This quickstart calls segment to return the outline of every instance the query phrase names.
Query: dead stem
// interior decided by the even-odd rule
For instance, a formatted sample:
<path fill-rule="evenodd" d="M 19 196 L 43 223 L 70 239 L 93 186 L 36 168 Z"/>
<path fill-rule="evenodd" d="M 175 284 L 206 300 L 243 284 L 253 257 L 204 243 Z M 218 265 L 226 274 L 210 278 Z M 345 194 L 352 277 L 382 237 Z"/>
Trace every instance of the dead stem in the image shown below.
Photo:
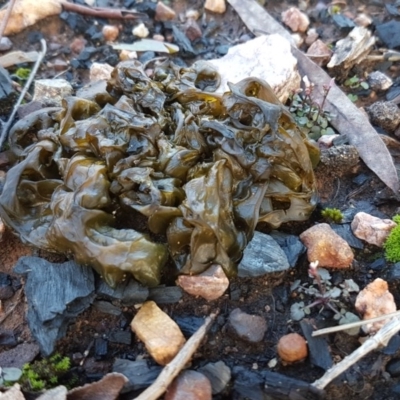
<path fill-rule="evenodd" d="M 26 83 L 22 91 L 21 92 L 9 118 L 6 123 L 2 125 L 2 129 L 0 137 L 0 152 L 3 145 L 7 138 L 9 129 L 14 119 L 16 113 L 21 103 L 29 89 L 35 77 L 45 55 L 47 50 L 47 45 L 45 40 L 41 39 L 42 50 L 36 62 Z"/>
<path fill-rule="evenodd" d="M 326 373 L 312 384 L 315 388 L 322 390 L 334 379 L 349 368 L 359 360 L 370 352 L 382 346 L 386 346 L 388 342 L 400 329 L 400 318 L 398 317 L 393 319 L 386 324 L 373 336 L 367 340 L 357 349 L 352 353 L 346 357 L 338 364 L 326 371 Z M 370 318 L 367 322 L 372 322 Z"/>
<path fill-rule="evenodd" d="M 400 311 L 396 311 L 396 312 L 369 319 L 364 320 L 350 323 L 332 327 L 321 329 L 313 332 L 312 335 L 314 337 L 345 330 L 351 329 L 356 327 L 360 327 L 366 324 L 377 322 L 393 317 L 398 316 L 400 315 Z"/>
<path fill-rule="evenodd" d="M 147 14 L 129 10 L 116 9 L 110 8 L 93 7 L 89 7 L 73 3 L 66 1 L 61 1 L 61 4 L 64 10 L 77 13 L 84 15 L 96 17 L 100 18 L 115 19 L 137 19 L 139 18 L 144 19 L 148 18 Z"/>

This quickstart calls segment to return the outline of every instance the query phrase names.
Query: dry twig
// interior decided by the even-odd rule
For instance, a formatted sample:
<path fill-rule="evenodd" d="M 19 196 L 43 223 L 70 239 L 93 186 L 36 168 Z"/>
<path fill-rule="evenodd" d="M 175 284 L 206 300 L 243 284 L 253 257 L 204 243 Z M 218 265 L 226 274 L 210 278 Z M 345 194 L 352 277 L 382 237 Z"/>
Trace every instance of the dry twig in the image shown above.
<path fill-rule="evenodd" d="M 334 379 L 349 368 L 359 360 L 373 350 L 386 346 L 393 335 L 400 331 L 400 318 L 398 317 L 393 319 L 386 324 L 373 336 L 367 340 L 356 350 L 333 367 L 326 371 L 326 373 L 319 379 L 311 384 L 318 389 L 322 390 Z"/>
<path fill-rule="evenodd" d="M 46 53 L 47 49 L 46 41 L 43 39 L 41 39 L 42 50 L 36 62 L 26 83 L 14 107 L 12 112 L 7 121 L 2 127 L 0 138 L 0 152 L 3 145 L 7 138 L 8 132 L 16 114 L 17 110 L 29 89 L 35 77 L 44 57 Z"/>
<path fill-rule="evenodd" d="M 392 317 L 399 316 L 400 316 L 400 311 L 395 311 L 397 312 L 387 314 L 377 317 L 360 321 L 355 322 L 336 326 L 322 329 L 313 332 L 312 335 L 314 337 L 323 335 L 336 332 L 354 328 L 362 326 L 369 323 L 378 322 Z"/>
<path fill-rule="evenodd" d="M 147 14 L 129 10 L 116 9 L 112 8 L 90 7 L 68 2 L 69 1 L 61 1 L 61 4 L 64 10 L 77 13 L 84 15 L 96 17 L 100 18 L 115 19 L 146 19 L 148 18 Z"/>
<path fill-rule="evenodd" d="M 218 314 L 217 312 L 207 317 L 204 323 L 190 338 L 171 362 L 167 365 L 164 368 L 154 383 L 137 397 L 133 400 L 156 400 L 165 392 L 172 381 L 181 371 L 189 361 L 199 346 L 205 335 Z"/>

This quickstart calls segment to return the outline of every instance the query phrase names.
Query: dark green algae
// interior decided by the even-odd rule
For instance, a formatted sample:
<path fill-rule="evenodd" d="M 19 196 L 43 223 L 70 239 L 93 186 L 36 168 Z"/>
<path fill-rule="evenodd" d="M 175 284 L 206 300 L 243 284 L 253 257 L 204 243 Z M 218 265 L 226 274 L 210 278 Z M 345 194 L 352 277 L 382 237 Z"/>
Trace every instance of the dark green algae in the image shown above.
<path fill-rule="evenodd" d="M 121 62 L 114 70 L 108 83 L 99 82 L 91 89 L 83 89 L 76 96 L 64 99 L 62 107 L 39 110 L 16 123 L 10 134 L 10 147 L 19 161 L 9 170 L 0 200 L 0 215 L 7 224 L 18 233 L 23 241 L 45 250 L 73 255 L 78 263 L 90 265 L 113 287 L 129 273 L 143 285 L 154 286 L 159 284 L 163 268 L 170 255 L 180 274 L 199 274 L 213 264 L 220 264 L 228 276 L 234 276 L 244 249 L 253 235 L 257 223 L 262 221 L 275 229 L 285 222 L 306 220 L 315 206 L 317 197 L 313 169 L 319 158 L 319 151 L 299 130 L 290 114 L 277 98 L 267 83 L 253 77 L 229 86 L 230 90 L 222 95 L 214 93 L 219 83 L 219 74 L 206 62 L 199 62 L 188 68 L 181 68 L 168 61 L 155 68 L 153 79 L 149 78 L 138 61 Z M 147 235 L 132 229 L 116 229 L 114 213 L 121 204 L 145 215 L 150 232 L 166 235 L 167 243 L 153 243 Z"/>

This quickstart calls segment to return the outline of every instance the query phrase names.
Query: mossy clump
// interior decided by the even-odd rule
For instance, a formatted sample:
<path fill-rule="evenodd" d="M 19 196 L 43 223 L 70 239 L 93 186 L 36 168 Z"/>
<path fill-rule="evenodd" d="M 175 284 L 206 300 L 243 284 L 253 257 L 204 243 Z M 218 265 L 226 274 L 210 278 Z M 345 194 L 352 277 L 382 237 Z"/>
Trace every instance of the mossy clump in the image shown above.
<path fill-rule="evenodd" d="M 392 229 L 383 246 L 385 250 L 385 257 L 387 261 L 394 262 L 400 262 L 400 215 L 395 215 L 392 220 L 398 224 L 398 225 Z"/>
<path fill-rule="evenodd" d="M 29 78 L 31 71 L 29 68 L 21 68 L 23 67 L 19 68 L 15 71 L 14 75 L 18 77 L 19 79 L 23 80 L 27 80 Z"/>
<path fill-rule="evenodd" d="M 52 356 L 52 357 L 24 365 L 22 371 L 22 375 L 19 381 L 23 390 L 27 391 L 34 392 L 52 388 L 62 384 L 68 387 L 68 382 L 69 378 L 66 377 L 70 370 L 71 365 L 69 357 L 63 357 L 58 353 Z"/>
<path fill-rule="evenodd" d="M 343 219 L 343 214 L 339 209 L 335 208 L 325 208 L 321 213 L 322 217 L 325 219 L 334 223 L 340 223 Z"/>

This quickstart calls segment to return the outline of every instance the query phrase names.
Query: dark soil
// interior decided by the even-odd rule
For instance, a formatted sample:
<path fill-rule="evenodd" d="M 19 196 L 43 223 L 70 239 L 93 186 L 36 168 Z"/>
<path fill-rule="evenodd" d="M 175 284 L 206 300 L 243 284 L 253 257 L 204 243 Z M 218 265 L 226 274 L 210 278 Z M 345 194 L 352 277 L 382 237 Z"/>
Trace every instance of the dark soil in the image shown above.
<path fill-rule="evenodd" d="M 307 273 L 308 263 L 304 255 L 296 267 L 284 273 L 269 275 L 256 279 L 232 279 L 228 292 L 217 301 L 209 302 L 184 294 L 179 303 L 159 305 L 174 320 L 190 317 L 204 317 L 217 310 L 221 312 L 203 344 L 195 355 L 190 368 L 196 369 L 210 362 L 223 361 L 235 372 L 239 366 L 247 369 L 256 383 L 258 373 L 271 369 L 267 364 L 276 357 L 276 343 L 282 335 L 292 332 L 302 333 L 299 323 L 290 319 L 290 305 L 298 299 L 296 293 L 291 293 L 290 286 L 297 278 L 304 282 L 312 282 Z M 130 330 L 129 324 L 137 311 L 134 307 L 124 307 L 115 302 L 122 312 L 119 316 L 102 313 L 92 307 L 78 317 L 70 327 L 67 336 L 58 343 L 57 351 L 79 361 L 84 353 L 89 352 L 82 369 L 88 381 L 97 380 L 110 371 L 115 358 L 136 359 L 139 355 L 154 364 L 141 342 L 132 333 L 132 346 L 108 342 L 107 354 L 100 356 L 95 352 L 95 338 L 107 338 L 110 332 L 117 330 Z M 45 37 L 49 50 L 37 78 L 53 77 L 58 73 L 53 66 L 55 58 L 70 63 L 79 56 L 70 51 L 70 43 L 77 37 L 85 38 L 88 46 L 105 47 L 91 58 L 88 63 L 80 63 L 78 68 L 68 67 L 62 76 L 78 88 L 88 81 L 88 66 L 92 61 L 107 62 L 114 65 L 118 62 L 118 54 L 105 44 L 102 38 L 93 40 L 89 28 L 95 32 L 108 21 L 79 17 L 80 24 L 74 31 L 68 24 L 70 16 L 65 19 L 55 17 L 49 18 L 11 38 L 15 50 L 39 50 L 38 38 Z M 317 221 L 322 221 L 320 211 L 323 206 L 336 207 L 344 211 L 354 207 L 377 210 L 390 217 L 395 214 L 399 204 L 394 200 L 381 181 L 360 162 L 356 168 L 342 173 L 316 170 L 320 199 L 320 203 L 309 222 L 283 225 L 280 230 L 298 235 Z M 400 382 L 385 371 L 386 362 L 400 357 L 400 348 L 395 348 L 391 356 L 377 351 L 367 356 L 326 388 L 326 399 L 395 399 L 400 397 L 392 390 Z M 198 59 L 209 59 L 219 57 L 218 46 L 230 46 L 253 37 L 230 6 L 224 15 L 209 14 L 201 20 L 205 32 L 211 31 L 204 43 L 198 43 L 199 55 L 190 57 L 174 56 L 176 62 L 189 64 Z M 235 308 L 264 317 L 269 325 L 264 341 L 255 346 L 231 336 L 226 325 L 229 314 Z M 389 278 L 390 264 L 385 264 L 382 270 L 371 270 L 371 263 L 383 255 L 381 249 L 368 246 L 357 252 L 352 269 L 333 272 L 337 282 L 352 278 L 362 288 L 376 277 Z M 10 273 L 18 258 L 23 255 L 36 254 L 54 261 L 64 261 L 65 257 L 46 254 L 23 245 L 8 230 L 0 251 L 0 271 Z M 14 331 L 20 342 L 33 341 L 25 321 L 26 304 L 22 301 L 1 324 L 1 329 Z M 324 371 L 307 361 L 286 367 L 279 363 L 271 370 L 310 383 L 322 376 Z M 358 338 L 339 333 L 326 336 L 334 363 L 338 362 L 359 346 Z M 348 1 L 349 13 L 355 16 L 362 9 L 376 21 L 390 20 L 382 2 Z M 325 43 L 331 43 L 346 35 L 346 31 L 311 18 Z M 319 328 L 336 324 L 332 319 L 333 312 L 316 307 L 308 318 Z M 171 2 L 178 15 L 188 9 L 202 10 L 203 0 L 178 0 Z M 298 5 L 297 1 L 271 2 L 265 8 L 280 21 L 280 12 L 292 5 Z M 399 63 L 369 65 L 368 69 L 382 69 L 396 81 Z M 131 42 L 133 22 L 109 21 L 121 25 L 123 33 L 119 38 L 119 42 Z M 150 19 L 146 23 L 151 33 L 170 34 L 169 28 Z M 214 399 L 245 399 L 236 391 L 233 378 L 232 385 L 224 395 L 217 395 Z M 368 105 L 385 95 L 368 92 L 360 97 L 360 105 Z M 399 306 L 398 280 L 389 280 L 390 290 Z M 364 173 L 368 179 L 364 185 L 355 184 L 354 178 Z M 6 312 L 16 302 L 15 297 L 2 303 Z M 348 300 L 348 311 L 354 311 L 355 296 Z M 312 14 L 317 2 L 311 1 L 307 10 Z M 267 232 L 265 226 L 260 225 L 257 229 Z M 306 296 L 302 301 L 311 302 L 312 298 Z M 9 348 L 1 345 L 0 352 Z M 118 2 L 112 6 L 124 6 Z M 1 168 L 6 172 L 8 166 Z M 251 379 L 248 386 L 253 386 Z"/>

